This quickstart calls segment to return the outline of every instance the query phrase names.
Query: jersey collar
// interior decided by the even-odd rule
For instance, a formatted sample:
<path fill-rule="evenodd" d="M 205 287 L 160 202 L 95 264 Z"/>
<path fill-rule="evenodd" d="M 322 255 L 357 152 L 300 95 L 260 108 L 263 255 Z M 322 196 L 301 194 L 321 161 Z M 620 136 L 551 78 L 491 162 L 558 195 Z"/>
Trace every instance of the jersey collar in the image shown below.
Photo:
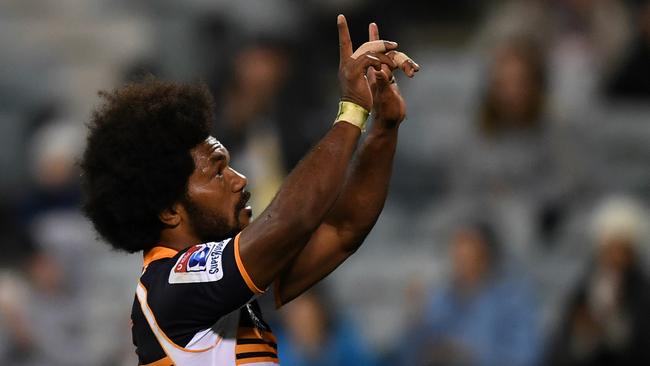
<path fill-rule="evenodd" d="M 160 246 L 156 246 L 144 253 L 143 267 L 146 269 L 151 262 L 161 259 L 174 257 L 178 252 L 177 250 L 166 247 Z"/>

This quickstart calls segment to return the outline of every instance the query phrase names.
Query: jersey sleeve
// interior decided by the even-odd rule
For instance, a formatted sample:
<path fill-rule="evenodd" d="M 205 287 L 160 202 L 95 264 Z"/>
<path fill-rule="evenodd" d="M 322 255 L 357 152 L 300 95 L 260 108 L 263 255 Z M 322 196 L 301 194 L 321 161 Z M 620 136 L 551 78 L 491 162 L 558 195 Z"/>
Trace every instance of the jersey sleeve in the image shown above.
<path fill-rule="evenodd" d="M 219 242 L 213 242 L 196 245 L 191 247 L 178 258 L 169 275 L 169 284 L 194 283 L 202 283 L 211 284 L 214 286 L 206 285 L 208 287 L 216 287 L 227 286 L 231 284 L 235 287 L 241 287 L 241 280 L 254 295 L 261 295 L 264 291 L 258 288 L 251 279 L 241 260 L 239 252 L 239 234 L 235 238 L 226 240 Z M 224 280 L 221 284 L 217 282 Z"/>
<path fill-rule="evenodd" d="M 147 281 L 146 274 L 141 278 L 146 281 L 149 292 L 148 302 L 161 321 L 161 326 L 174 338 L 181 335 L 177 333 L 182 329 L 203 329 L 210 326 L 224 316 L 244 305 L 263 292 L 254 285 L 239 257 L 238 236 L 219 242 L 202 243 L 191 247 L 175 256 L 162 268 L 150 268 L 146 271 L 159 274 Z M 182 317 L 183 325 L 176 323 Z"/>

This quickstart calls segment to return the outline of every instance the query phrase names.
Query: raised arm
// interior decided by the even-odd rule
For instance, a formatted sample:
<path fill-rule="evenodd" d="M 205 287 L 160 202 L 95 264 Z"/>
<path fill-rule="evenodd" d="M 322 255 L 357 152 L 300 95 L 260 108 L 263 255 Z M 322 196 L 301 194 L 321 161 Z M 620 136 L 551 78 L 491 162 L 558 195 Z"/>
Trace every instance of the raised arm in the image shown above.
<path fill-rule="evenodd" d="M 299 295 L 332 271 L 357 250 L 375 223 L 383 207 L 387 194 L 392 168 L 393 159 L 396 148 L 399 126 L 405 117 L 405 104 L 394 81 L 391 69 L 384 65 L 381 72 L 370 70 L 368 74 L 373 90 L 375 117 L 368 135 L 358 152 L 343 189 L 332 208 L 305 247 L 278 278 L 275 288 L 276 302 L 278 306 L 289 301 Z M 420 67 L 409 59 L 399 65 L 410 78 Z M 369 29 L 371 41 L 378 39 L 378 28 L 373 22 Z"/>
<path fill-rule="evenodd" d="M 263 289 L 268 286 L 304 246 L 330 209 L 340 191 L 350 159 L 356 147 L 361 132 L 357 121 L 343 119 L 341 123 L 336 123 L 302 160 L 289 175 L 276 196 L 265 211 L 247 227 L 243 230 L 239 237 L 239 251 L 242 263 L 256 287 Z M 380 71 L 383 63 L 393 64 L 392 60 L 383 53 L 371 52 L 364 53 L 361 57 L 352 58 L 352 46 L 346 21 L 344 17 L 340 15 L 337 20 L 339 32 L 340 54 L 339 77 L 341 92 L 341 100 L 351 102 L 370 111 L 373 104 L 372 95 L 368 81 L 364 76 L 369 66 Z M 396 49 L 398 44 L 391 42 L 382 42 L 386 50 Z"/>

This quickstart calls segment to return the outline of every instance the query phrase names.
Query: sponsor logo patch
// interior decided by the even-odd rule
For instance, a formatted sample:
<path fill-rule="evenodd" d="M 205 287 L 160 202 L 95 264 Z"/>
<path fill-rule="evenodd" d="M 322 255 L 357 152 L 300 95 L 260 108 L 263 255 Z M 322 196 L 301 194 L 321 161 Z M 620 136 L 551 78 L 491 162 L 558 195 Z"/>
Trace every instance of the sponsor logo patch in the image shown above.
<path fill-rule="evenodd" d="M 205 270 L 208 256 L 211 250 L 211 246 L 207 244 L 199 244 L 188 249 L 181 257 L 174 268 L 174 272 L 178 273 L 187 272 L 199 272 Z"/>
<path fill-rule="evenodd" d="M 228 239 L 220 242 L 213 242 L 196 245 L 188 249 L 177 261 L 169 276 L 169 284 L 180 283 L 187 283 L 210 282 L 218 281 L 223 277 L 222 260 L 223 251 L 226 246 L 232 239 Z"/>

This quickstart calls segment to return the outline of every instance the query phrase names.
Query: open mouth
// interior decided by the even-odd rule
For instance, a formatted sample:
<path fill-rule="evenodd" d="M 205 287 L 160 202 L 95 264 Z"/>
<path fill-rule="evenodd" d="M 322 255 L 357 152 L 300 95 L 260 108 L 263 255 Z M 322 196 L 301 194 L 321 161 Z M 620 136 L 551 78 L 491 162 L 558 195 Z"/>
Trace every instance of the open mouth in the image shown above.
<path fill-rule="evenodd" d="M 243 191 L 242 194 L 240 201 L 238 205 L 238 211 L 245 210 L 248 215 L 251 216 L 252 214 L 252 210 L 251 206 L 247 204 L 250 198 L 251 194 L 247 191 Z"/>

